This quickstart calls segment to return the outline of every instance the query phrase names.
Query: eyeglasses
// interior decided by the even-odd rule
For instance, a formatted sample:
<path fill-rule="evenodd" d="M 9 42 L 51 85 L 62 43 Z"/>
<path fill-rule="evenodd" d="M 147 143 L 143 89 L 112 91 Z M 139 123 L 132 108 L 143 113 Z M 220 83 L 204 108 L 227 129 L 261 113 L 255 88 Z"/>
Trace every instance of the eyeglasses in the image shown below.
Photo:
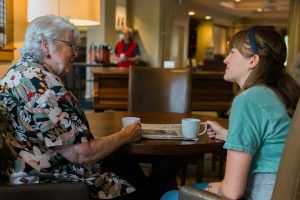
<path fill-rule="evenodd" d="M 78 51 L 79 50 L 79 46 L 74 42 L 73 42 L 62 40 L 51 38 L 49 38 L 55 41 L 57 41 L 65 43 L 66 45 L 71 47 L 72 49 L 73 50 Z"/>

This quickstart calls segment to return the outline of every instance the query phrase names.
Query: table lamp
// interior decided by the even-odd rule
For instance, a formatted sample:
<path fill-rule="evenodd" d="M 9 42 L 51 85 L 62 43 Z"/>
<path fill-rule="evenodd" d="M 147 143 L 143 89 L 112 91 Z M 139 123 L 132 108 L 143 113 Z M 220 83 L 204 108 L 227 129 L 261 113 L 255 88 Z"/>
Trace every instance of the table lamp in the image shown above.
<path fill-rule="evenodd" d="M 83 0 L 28 0 L 28 6 L 27 19 L 29 22 L 35 18 L 41 16 L 45 15 L 52 14 L 64 17 L 68 17 L 72 23 L 73 23 L 77 26 L 89 26 L 96 25 L 100 24 L 100 0 L 87 0 L 89 1 Z"/>

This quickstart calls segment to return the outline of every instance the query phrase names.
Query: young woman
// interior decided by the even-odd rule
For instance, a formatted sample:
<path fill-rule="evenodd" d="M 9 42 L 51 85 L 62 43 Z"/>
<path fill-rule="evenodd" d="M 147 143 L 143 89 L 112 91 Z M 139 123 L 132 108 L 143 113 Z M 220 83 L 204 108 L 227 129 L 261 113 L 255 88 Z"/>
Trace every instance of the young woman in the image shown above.
<path fill-rule="evenodd" d="M 208 136 L 226 141 L 224 147 L 227 151 L 227 161 L 224 181 L 206 184 L 194 184 L 195 187 L 225 196 L 231 199 L 241 199 L 239 198 L 263 200 L 271 199 L 274 184 L 286 138 L 291 121 L 300 93 L 300 88 L 295 81 L 286 71 L 284 64 L 286 58 L 287 48 L 280 34 L 271 29 L 257 29 L 251 28 L 239 32 L 233 36 L 229 43 L 230 52 L 223 62 L 227 65 L 224 77 L 226 81 L 237 83 L 241 89 L 240 93 L 236 96 L 232 104 L 229 122 L 229 129 L 227 130 L 214 121 L 207 122 L 210 127 L 208 130 Z M 165 200 L 178 199 L 178 191 L 170 191 L 160 199 Z"/>

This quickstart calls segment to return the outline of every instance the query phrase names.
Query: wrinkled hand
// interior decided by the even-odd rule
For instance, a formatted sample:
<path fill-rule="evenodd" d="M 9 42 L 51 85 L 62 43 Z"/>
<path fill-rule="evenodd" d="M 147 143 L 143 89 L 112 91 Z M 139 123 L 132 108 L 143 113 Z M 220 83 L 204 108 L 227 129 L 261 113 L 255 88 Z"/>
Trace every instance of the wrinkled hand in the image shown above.
<path fill-rule="evenodd" d="M 128 139 L 128 142 L 132 142 L 140 140 L 142 136 L 142 132 L 141 125 L 140 123 L 133 123 L 127 126 L 122 128 L 121 131 L 121 132 L 124 136 L 124 137 Z"/>
<path fill-rule="evenodd" d="M 207 131 L 208 137 L 211 138 L 215 138 L 220 140 L 224 140 L 225 142 L 228 130 L 223 127 L 218 123 L 214 121 L 208 121 L 206 122 L 208 126 Z"/>

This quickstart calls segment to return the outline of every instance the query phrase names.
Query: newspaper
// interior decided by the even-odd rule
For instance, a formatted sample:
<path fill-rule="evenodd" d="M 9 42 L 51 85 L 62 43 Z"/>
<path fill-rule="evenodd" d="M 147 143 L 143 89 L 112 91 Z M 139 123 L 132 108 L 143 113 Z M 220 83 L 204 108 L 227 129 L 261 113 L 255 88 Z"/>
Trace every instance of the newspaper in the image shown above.
<path fill-rule="evenodd" d="M 141 124 L 142 128 L 142 137 L 146 139 L 157 139 L 164 140 L 191 140 L 196 141 L 199 139 L 197 138 L 189 139 L 185 138 L 182 134 L 181 128 L 181 124 L 147 124 L 143 123 Z"/>

